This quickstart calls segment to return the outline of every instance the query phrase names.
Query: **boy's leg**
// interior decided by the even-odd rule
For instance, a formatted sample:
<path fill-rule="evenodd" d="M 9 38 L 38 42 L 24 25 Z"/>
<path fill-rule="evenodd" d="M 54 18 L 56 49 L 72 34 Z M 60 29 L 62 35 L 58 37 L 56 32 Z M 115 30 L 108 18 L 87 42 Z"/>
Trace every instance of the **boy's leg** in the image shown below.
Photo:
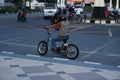
<path fill-rule="evenodd" d="M 70 37 L 68 36 L 59 36 L 55 38 L 54 38 L 51 40 L 52 48 L 56 48 L 57 47 L 56 42 L 64 39 L 67 39 L 65 42 L 67 42 L 68 38 Z"/>
<path fill-rule="evenodd" d="M 56 48 L 57 47 L 56 42 L 61 40 L 62 39 L 59 35 L 58 37 L 52 38 L 51 42 L 52 48 Z"/>
<path fill-rule="evenodd" d="M 69 36 L 61 36 L 61 40 L 65 41 L 63 42 L 66 43 L 69 38 Z"/>

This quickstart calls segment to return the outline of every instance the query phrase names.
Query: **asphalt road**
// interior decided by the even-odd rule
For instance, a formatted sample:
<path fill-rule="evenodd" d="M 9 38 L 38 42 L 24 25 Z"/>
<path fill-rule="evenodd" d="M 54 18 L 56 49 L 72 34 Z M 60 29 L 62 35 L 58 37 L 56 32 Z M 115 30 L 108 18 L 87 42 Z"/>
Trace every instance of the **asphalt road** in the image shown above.
<path fill-rule="evenodd" d="M 120 26 L 118 25 L 102 25 L 96 24 L 98 25 L 92 24 L 72 24 L 70 28 L 71 34 L 68 43 L 72 43 L 76 44 L 79 48 L 80 50 L 80 54 L 78 58 L 75 60 L 78 61 L 91 62 L 97 64 L 103 64 L 116 66 L 120 67 Z M 38 14 L 28 14 L 27 17 L 27 22 L 17 22 L 16 17 L 18 15 L 14 14 L 0 14 L 0 51 L 3 52 L 20 54 L 24 54 L 39 55 L 37 51 L 37 46 L 40 40 L 43 40 L 45 37 L 45 30 L 43 30 L 43 27 L 50 24 L 49 21 L 49 19 L 44 20 L 41 14 L 40 13 Z M 50 51 L 43 57 L 58 58 L 63 58 L 63 56 L 56 54 L 55 54 Z M 54 37 L 55 36 L 56 36 L 55 31 L 52 31 Z"/>

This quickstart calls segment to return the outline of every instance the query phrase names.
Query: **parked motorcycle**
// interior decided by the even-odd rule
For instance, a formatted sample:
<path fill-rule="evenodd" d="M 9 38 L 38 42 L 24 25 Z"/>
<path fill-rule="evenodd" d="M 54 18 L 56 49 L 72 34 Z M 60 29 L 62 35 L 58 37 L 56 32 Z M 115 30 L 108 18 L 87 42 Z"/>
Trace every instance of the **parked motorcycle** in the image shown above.
<path fill-rule="evenodd" d="M 109 19 L 117 19 L 118 15 L 117 11 L 114 11 L 110 13 L 107 17 Z"/>

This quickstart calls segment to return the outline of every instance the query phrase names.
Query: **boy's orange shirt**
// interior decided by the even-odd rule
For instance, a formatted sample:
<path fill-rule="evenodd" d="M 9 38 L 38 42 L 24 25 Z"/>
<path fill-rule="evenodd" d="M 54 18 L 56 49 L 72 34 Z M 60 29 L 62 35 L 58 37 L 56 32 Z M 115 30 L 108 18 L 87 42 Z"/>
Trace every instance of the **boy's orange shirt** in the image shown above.
<path fill-rule="evenodd" d="M 55 26 L 56 28 L 60 28 L 62 24 L 59 22 L 60 23 L 56 23 Z"/>

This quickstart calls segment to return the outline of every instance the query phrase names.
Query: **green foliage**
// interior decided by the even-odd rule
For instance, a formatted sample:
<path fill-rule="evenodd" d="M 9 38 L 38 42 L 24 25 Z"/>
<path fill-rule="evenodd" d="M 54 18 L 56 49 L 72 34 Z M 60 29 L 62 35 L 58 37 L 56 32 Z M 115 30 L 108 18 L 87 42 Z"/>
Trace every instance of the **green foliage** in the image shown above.
<path fill-rule="evenodd" d="M 37 0 L 38 2 L 42 2 L 51 3 L 57 3 L 57 0 Z"/>
<path fill-rule="evenodd" d="M 39 2 L 46 2 L 46 0 L 36 0 Z"/>
<path fill-rule="evenodd" d="M 89 6 L 85 6 L 84 9 L 86 11 L 91 12 L 93 9 L 93 7 Z"/>
<path fill-rule="evenodd" d="M 24 0 L 10 0 L 10 2 L 15 3 L 19 3 L 23 1 Z"/>
<path fill-rule="evenodd" d="M 5 12 L 11 13 L 14 12 L 16 12 L 14 13 L 18 12 L 18 9 L 12 6 L 4 6 L 4 8 Z"/>
<path fill-rule="evenodd" d="M 81 4 L 80 2 L 75 2 L 74 5 Z"/>

